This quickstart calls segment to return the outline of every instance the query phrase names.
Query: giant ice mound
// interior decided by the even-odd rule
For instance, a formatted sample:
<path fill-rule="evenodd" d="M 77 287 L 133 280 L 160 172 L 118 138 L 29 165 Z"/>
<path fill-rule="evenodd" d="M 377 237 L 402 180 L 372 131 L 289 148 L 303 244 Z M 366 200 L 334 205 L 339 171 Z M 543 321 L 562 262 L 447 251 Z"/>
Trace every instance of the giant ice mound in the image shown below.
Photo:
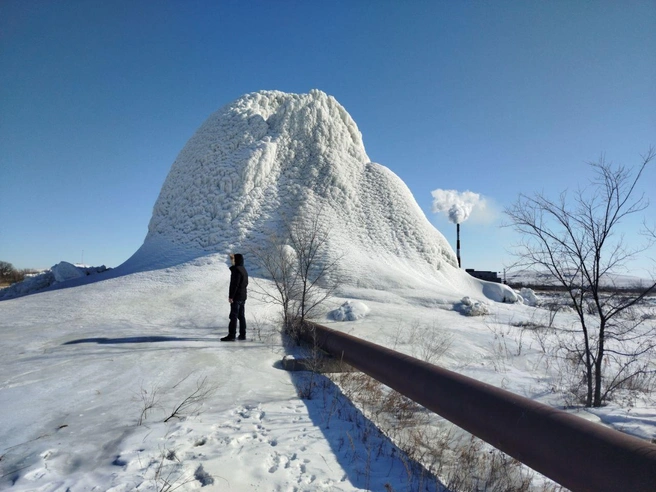
<path fill-rule="evenodd" d="M 281 223 L 320 215 L 329 233 L 327 261 L 339 257 L 341 282 L 362 287 L 401 284 L 407 285 L 419 278 L 459 279 L 460 283 L 470 284 L 458 270 L 455 254 L 443 236 L 428 221 L 405 184 L 390 170 L 369 160 L 356 124 L 344 108 L 332 97 L 313 89 L 309 94 L 291 94 L 275 91 L 264 91 L 245 95 L 211 115 L 187 143 L 173 164 L 156 202 L 144 244 L 130 261 L 142 266 L 149 251 L 162 251 L 164 245 L 196 251 L 215 252 L 245 251 L 280 230 Z"/>

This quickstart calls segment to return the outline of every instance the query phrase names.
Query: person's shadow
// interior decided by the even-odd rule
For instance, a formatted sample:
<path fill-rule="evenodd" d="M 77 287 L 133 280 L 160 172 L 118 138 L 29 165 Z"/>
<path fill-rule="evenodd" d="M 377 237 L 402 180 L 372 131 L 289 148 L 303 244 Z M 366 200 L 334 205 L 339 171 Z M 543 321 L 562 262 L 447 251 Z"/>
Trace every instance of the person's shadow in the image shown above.
<path fill-rule="evenodd" d="M 101 337 L 78 339 L 66 342 L 62 345 L 68 345 L 88 343 L 107 344 L 147 343 L 168 342 L 191 341 L 208 341 L 204 338 L 170 337 L 172 336 L 136 336 L 134 337 L 112 338 Z"/>

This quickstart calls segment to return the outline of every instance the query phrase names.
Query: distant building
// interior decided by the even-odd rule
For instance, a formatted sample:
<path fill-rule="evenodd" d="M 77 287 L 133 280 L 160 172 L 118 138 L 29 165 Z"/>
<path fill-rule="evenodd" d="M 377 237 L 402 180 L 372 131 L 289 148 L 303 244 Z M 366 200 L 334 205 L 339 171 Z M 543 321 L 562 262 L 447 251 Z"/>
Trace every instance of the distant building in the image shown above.
<path fill-rule="evenodd" d="M 478 271 L 474 269 L 466 269 L 465 271 L 472 276 L 479 279 L 492 282 L 501 283 L 501 279 L 498 276 L 497 272 L 489 271 Z"/>

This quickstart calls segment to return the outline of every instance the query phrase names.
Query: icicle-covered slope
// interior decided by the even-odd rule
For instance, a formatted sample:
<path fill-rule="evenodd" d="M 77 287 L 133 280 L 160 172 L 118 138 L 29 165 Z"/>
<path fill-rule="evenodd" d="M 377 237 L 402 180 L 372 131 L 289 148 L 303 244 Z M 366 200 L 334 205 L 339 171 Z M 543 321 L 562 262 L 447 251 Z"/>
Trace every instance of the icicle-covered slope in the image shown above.
<path fill-rule="evenodd" d="M 314 89 L 308 94 L 291 94 L 275 91 L 264 91 L 245 95 L 211 115 L 188 142 L 174 162 L 155 205 L 144 246 L 130 261 L 135 264 L 147 262 L 145 253 L 166 244 L 189 249 L 223 253 L 245 250 L 279 230 L 282 222 L 320 215 L 329 233 L 329 255 L 340 255 L 341 279 L 365 287 L 386 278 L 394 283 L 399 271 L 407 273 L 406 277 L 438 275 L 440 281 L 462 279 L 453 250 L 442 235 L 428 221 L 405 184 L 390 170 L 369 160 L 364 147 L 361 134 L 352 118 L 334 98 Z"/>

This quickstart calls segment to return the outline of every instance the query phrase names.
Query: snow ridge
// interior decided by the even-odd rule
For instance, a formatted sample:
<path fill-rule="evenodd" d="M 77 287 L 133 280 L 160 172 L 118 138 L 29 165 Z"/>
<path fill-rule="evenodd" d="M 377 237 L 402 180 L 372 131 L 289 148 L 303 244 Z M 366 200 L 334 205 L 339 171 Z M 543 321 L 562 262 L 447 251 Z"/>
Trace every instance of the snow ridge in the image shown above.
<path fill-rule="evenodd" d="M 302 219 L 320 214 L 330 232 L 329 251 L 344 256 L 342 264 L 352 280 L 361 285 L 368 283 L 362 274 L 374 278 L 391 264 L 402 267 L 410 262 L 416 270 L 438 272 L 444 265 L 457 266 L 455 254 L 445 239 L 428 221 L 405 184 L 386 167 L 371 162 L 366 153 L 361 134 L 351 116 L 334 98 L 318 90 L 313 90 L 308 94 L 289 94 L 277 91 L 264 91 L 248 94 L 227 105 L 210 116 L 187 143 L 173 164 L 156 202 L 142 251 L 148 251 L 149 243 L 165 241 L 177 246 L 218 253 L 245 249 L 280 229 L 280 222 Z"/>

